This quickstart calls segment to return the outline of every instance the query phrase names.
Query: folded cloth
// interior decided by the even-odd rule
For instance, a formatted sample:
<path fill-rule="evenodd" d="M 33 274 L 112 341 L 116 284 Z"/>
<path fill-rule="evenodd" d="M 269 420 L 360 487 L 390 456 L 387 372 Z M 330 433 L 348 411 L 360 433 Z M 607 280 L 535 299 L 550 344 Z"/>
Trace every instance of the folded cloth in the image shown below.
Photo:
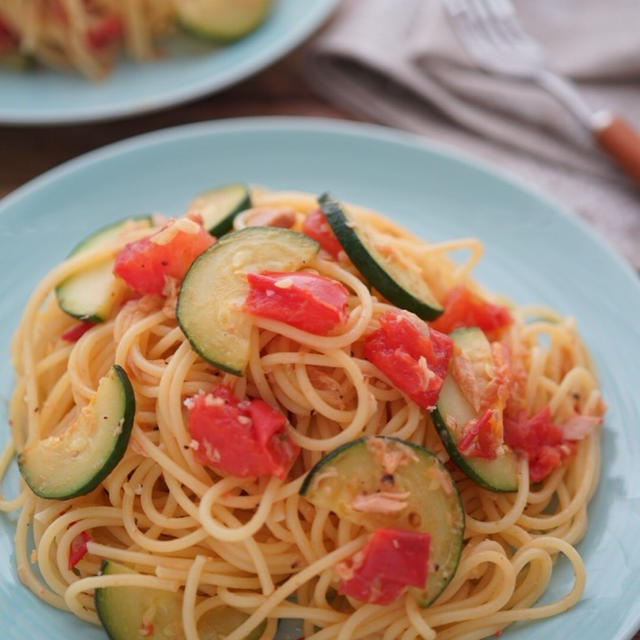
<path fill-rule="evenodd" d="M 428 136 L 479 155 L 545 189 L 600 230 L 640 269 L 640 192 L 598 147 L 589 131 L 554 98 L 531 82 L 484 73 L 469 56 L 451 26 L 445 11 L 438 0 L 344 0 L 337 16 L 310 49 L 305 73 L 311 87 L 328 100 L 358 116 Z M 512 0 L 524 28 L 541 43 L 553 68 L 575 80 L 588 103 L 596 110 L 609 107 L 640 128 L 640 1 L 626 0 Z"/>

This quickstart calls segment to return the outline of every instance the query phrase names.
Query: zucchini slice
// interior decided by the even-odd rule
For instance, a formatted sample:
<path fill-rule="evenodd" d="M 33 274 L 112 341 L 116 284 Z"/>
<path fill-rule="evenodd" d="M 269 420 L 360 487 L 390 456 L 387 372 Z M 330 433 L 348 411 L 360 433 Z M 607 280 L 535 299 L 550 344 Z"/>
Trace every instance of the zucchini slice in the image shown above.
<path fill-rule="evenodd" d="M 320 206 L 331 227 L 349 258 L 371 286 L 378 290 L 383 296 L 393 304 L 414 313 L 424 320 L 433 320 L 443 313 L 443 307 L 436 299 L 422 277 L 394 263 L 392 259 L 382 254 L 375 246 L 365 231 L 349 215 L 338 201 L 328 194 L 323 194 L 318 200 Z"/>
<path fill-rule="evenodd" d="M 428 532 L 431 536 L 428 579 L 425 589 L 411 588 L 421 606 L 427 606 L 435 600 L 452 578 L 457 568 L 463 543 L 464 523 L 464 512 L 456 486 L 447 470 L 435 455 L 421 446 L 394 438 L 381 436 L 373 437 L 366 436 L 342 446 L 325 456 L 310 470 L 299 492 L 316 506 L 329 509 L 342 518 L 371 530 L 382 528 L 395 528 Z M 363 510 L 355 498 L 387 496 L 394 493 L 404 496 L 402 510 Z"/>
<path fill-rule="evenodd" d="M 97 390 L 90 402 L 80 413 L 75 422 L 62 433 L 27 445 L 21 452 L 18 461 L 20 471 L 24 479 L 33 492 L 40 497 L 52 499 L 66 499 L 89 493 L 113 470 L 125 453 L 131 433 L 135 411 L 134 393 L 126 373 L 120 366 L 114 365 L 108 373 L 101 379 Z"/>
<path fill-rule="evenodd" d="M 204 38 L 221 42 L 230 42 L 240 38 L 257 28 L 266 19 L 272 4 L 272 0 L 197 0 L 177 0 L 175 4 L 178 22 L 185 30 L 194 35 Z"/>
<path fill-rule="evenodd" d="M 17 50 L 16 50 L 0 55 L 0 67 L 3 68 L 18 72 L 23 72 L 32 69 L 35 65 L 35 58 L 31 55 Z"/>
<path fill-rule="evenodd" d="M 59 306 L 65 312 L 74 317 L 94 322 L 101 322 L 107 319 L 110 315 L 114 305 L 118 304 L 127 289 L 127 285 L 113 274 L 114 259 L 108 259 L 101 263 L 71 276 L 58 285 L 55 290 Z M 86 238 L 71 251 L 70 257 L 89 250 L 99 249 L 111 243 L 128 226 L 135 224 L 141 227 L 150 227 L 152 223 L 150 215 L 143 217 L 116 222 L 95 232 Z"/>
<path fill-rule="evenodd" d="M 251 317 L 242 310 L 249 289 L 247 274 L 252 272 L 271 271 L 295 271 L 305 266 L 318 252 L 319 244 L 304 234 L 286 229 L 271 227 L 249 227 L 226 235 L 195 259 L 184 279 L 178 297 L 176 314 L 179 325 L 195 350 L 205 359 L 220 369 L 239 376 L 243 375 L 249 360 L 249 340 L 251 328 Z"/>
<path fill-rule="evenodd" d="M 477 420 L 480 416 L 468 401 L 450 371 L 444 381 L 435 409 L 431 414 L 436 429 L 448 453 L 461 470 L 478 484 L 489 490 L 507 492 L 518 491 L 518 473 L 516 455 L 507 445 L 503 445 L 497 457 L 493 459 L 465 455 L 457 448 L 464 426 L 473 420 Z M 454 340 L 455 348 L 470 359 L 481 370 L 493 367 L 491 346 L 483 331 L 476 327 L 459 329 L 451 332 L 450 337 Z"/>
<path fill-rule="evenodd" d="M 131 586 L 113 586 L 96 589 L 94 597 L 97 614 L 111 640 L 182 640 L 184 637 L 182 625 L 182 594 L 162 590 Z M 221 606 L 210 610 L 200 618 L 198 626 L 199 635 L 202 640 L 218 640 L 227 636 L 247 619 L 249 615 L 227 606 Z M 116 562 L 105 560 L 101 567 L 101 575 L 114 575 L 138 572 Z M 258 640 L 263 633 L 266 626 L 265 620 L 247 636 L 246 640 Z"/>
<path fill-rule="evenodd" d="M 189 203 L 186 213 L 198 213 L 202 218 L 204 227 L 213 235 L 218 237 L 232 230 L 234 217 L 243 210 L 251 208 L 252 204 L 249 189 L 244 183 L 232 183 L 202 193 Z"/>

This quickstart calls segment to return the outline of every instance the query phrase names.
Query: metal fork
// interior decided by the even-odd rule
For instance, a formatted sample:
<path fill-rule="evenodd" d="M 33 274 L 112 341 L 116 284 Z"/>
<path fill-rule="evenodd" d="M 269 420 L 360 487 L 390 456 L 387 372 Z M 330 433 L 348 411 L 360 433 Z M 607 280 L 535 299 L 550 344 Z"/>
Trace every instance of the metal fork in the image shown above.
<path fill-rule="evenodd" d="M 550 93 L 575 115 L 582 124 L 591 131 L 602 147 L 640 184 L 640 136 L 628 122 L 606 110 L 594 112 L 576 89 L 573 84 L 553 71 L 548 64 L 541 46 L 522 29 L 509 0 L 443 0 L 452 26 L 470 55 L 481 68 L 490 73 L 532 81 Z"/>

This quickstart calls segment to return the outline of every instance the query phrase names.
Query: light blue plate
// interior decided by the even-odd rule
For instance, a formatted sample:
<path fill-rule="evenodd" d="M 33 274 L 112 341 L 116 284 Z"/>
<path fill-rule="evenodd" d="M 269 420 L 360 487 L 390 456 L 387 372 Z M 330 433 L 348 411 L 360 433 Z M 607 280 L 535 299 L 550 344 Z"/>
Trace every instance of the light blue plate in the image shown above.
<path fill-rule="evenodd" d="M 42 69 L 31 72 L 23 73 L 0 69 L 0 123 L 39 124 L 74 123 L 137 115 L 187 101 L 222 89 L 246 77 L 271 63 L 291 50 L 324 21 L 336 4 L 338 0 L 276 0 L 271 16 L 260 28 L 237 42 L 215 49 L 194 39 L 182 39 L 172 47 L 174 54 L 150 63 L 140 64 L 124 60 L 106 81 L 96 84 L 79 75 Z"/>
<path fill-rule="evenodd" d="M 594 355 L 609 408 L 604 427 L 602 481 L 589 509 L 591 522 L 586 539 L 578 547 L 587 564 L 588 585 L 582 601 L 571 611 L 549 620 L 510 628 L 503 639 L 565 638 L 569 640 L 626 640 L 640 624 L 640 464 L 640 330 L 640 283 L 632 270 L 575 218 L 541 196 L 451 152 L 428 146 L 411 137 L 376 127 L 300 119 L 253 119 L 203 123 L 141 136 L 86 155 L 47 173 L 0 202 L 0 390 L 3 400 L 0 418 L 0 439 L 7 433 L 5 404 L 13 383 L 8 344 L 30 290 L 86 234 L 107 222 L 153 210 L 178 214 L 194 194 L 214 185 L 235 180 L 318 193 L 329 189 L 339 197 L 377 208 L 425 237 L 435 239 L 477 235 L 486 244 L 486 256 L 476 275 L 486 285 L 521 302 L 545 303 L 578 318 L 579 326 Z M 0 615 L 3 640 L 104 640 L 103 632 L 38 602 L 16 579 L 12 543 L 13 525 L 0 516 Z M 571 583 L 571 570 L 560 560 L 544 602 L 562 595 Z"/>

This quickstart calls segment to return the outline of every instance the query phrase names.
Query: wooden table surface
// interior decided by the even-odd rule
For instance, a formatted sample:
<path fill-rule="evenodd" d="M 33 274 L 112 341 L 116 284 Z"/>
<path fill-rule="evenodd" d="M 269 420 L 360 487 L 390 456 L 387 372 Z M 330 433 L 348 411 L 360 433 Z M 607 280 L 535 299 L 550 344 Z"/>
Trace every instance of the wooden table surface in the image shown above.
<path fill-rule="evenodd" d="M 264 115 L 287 115 L 327 117 L 349 119 L 353 118 L 317 97 L 306 88 L 301 71 L 301 51 L 296 51 L 270 68 L 223 92 L 191 103 L 156 113 L 104 123 L 48 127 L 0 127 L 0 198 L 45 171 L 67 160 L 109 143 L 145 132 L 186 123 L 222 118 Z M 640 632 L 632 639 L 640 640 Z"/>

